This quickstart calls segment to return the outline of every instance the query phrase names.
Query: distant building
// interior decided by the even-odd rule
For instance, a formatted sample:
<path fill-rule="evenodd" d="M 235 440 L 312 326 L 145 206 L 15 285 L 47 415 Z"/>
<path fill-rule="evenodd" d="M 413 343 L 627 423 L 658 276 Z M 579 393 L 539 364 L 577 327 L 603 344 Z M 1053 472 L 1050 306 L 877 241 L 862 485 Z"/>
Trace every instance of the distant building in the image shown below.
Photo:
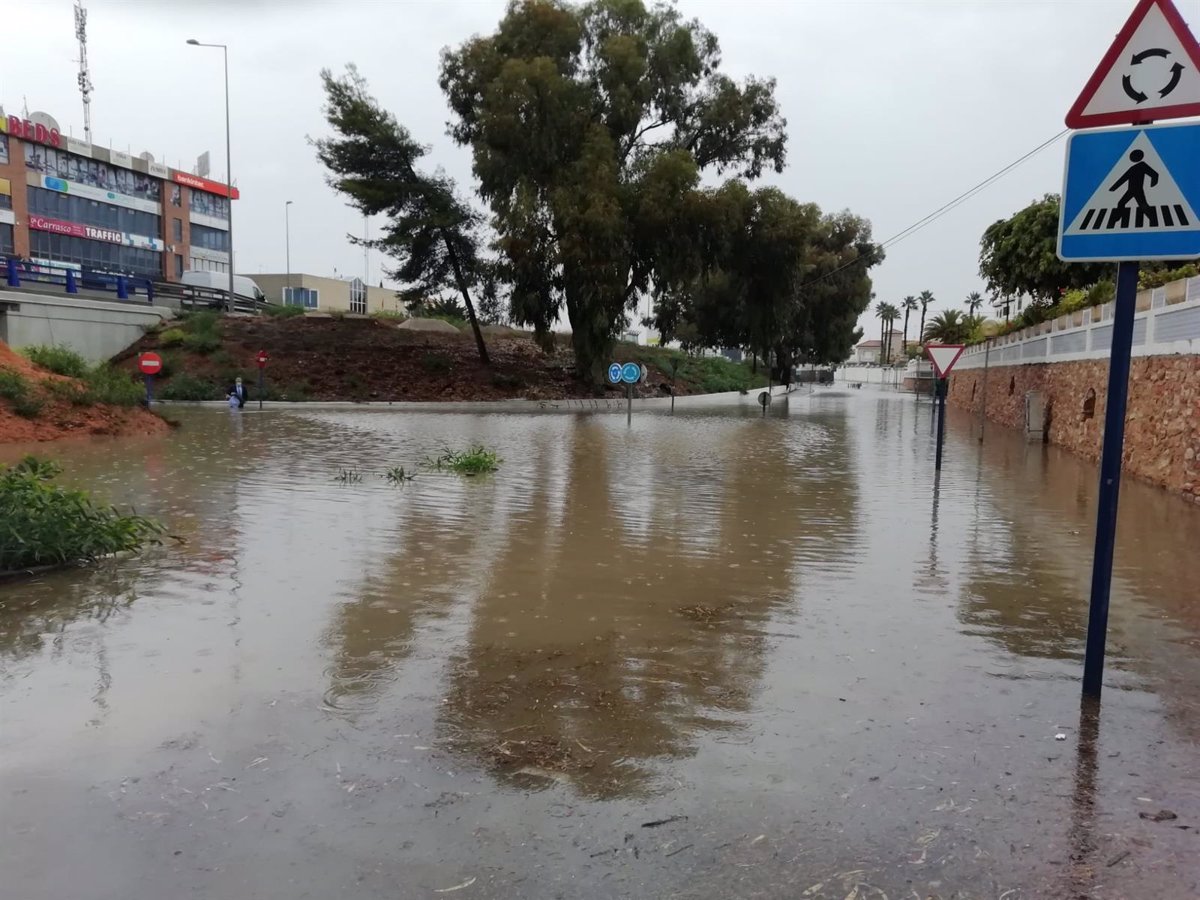
<path fill-rule="evenodd" d="M 864 364 L 868 363 L 877 364 L 882 362 L 882 345 L 879 339 L 861 341 L 856 347 L 850 361 L 852 363 Z M 890 335 L 891 340 L 890 351 L 890 363 L 903 362 L 906 358 L 902 333 L 894 330 Z M 910 339 L 907 343 L 908 348 L 915 348 L 919 346 L 919 341 Z"/>
<path fill-rule="evenodd" d="M 332 311 L 367 314 L 384 311 L 405 312 L 405 307 L 397 296 L 395 289 L 365 284 L 360 278 L 325 277 L 293 272 L 289 275 L 284 273 L 259 273 L 251 276 L 263 292 L 268 302 L 299 306 L 309 310 Z"/>

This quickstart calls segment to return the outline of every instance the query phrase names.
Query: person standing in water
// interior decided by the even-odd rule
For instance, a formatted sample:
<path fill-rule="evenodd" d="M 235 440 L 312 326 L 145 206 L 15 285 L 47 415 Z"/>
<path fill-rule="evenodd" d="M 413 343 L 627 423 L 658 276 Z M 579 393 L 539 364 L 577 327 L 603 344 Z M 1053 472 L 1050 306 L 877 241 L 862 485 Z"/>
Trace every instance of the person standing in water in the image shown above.
<path fill-rule="evenodd" d="M 244 407 L 247 397 L 246 390 L 242 379 L 239 375 L 235 380 L 234 384 L 227 388 L 227 399 L 231 407 L 235 407 L 239 409 Z"/>

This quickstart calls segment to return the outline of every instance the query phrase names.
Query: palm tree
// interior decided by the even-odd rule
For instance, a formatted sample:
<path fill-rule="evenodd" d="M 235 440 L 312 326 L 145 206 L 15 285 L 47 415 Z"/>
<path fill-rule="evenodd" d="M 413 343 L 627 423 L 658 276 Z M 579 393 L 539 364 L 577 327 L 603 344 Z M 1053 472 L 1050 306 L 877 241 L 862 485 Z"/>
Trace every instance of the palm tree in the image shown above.
<path fill-rule="evenodd" d="M 885 364 L 891 361 L 891 337 L 892 325 L 899 316 L 899 311 L 895 305 L 881 301 L 876 307 L 876 315 L 881 319 L 881 362 Z"/>
<path fill-rule="evenodd" d="M 903 350 L 906 356 L 908 352 L 907 341 L 907 332 L 910 313 L 916 310 L 918 306 L 917 299 L 910 295 L 905 297 L 901 303 L 901 307 L 904 311 L 904 318 L 902 338 Z"/>
<path fill-rule="evenodd" d="M 923 337 L 925 333 L 925 323 L 927 307 L 933 302 L 935 298 L 930 291 L 925 290 L 920 293 L 918 299 L 921 311 L 919 333 Z"/>
<path fill-rule="evenodd" d="M 983 304 L 983 299 L 980 293 L 974 291 L 968 294 L 964 303 L 968 310 L 968 316 L 975 316 L 978 310 Z"/>
<path fill-rule="evenodd" d="M 965 342 L 969 336 L 973 323 L 972 319 L 964 318 L 962 313 L 957 310 L 951 309 L 939 313 L 931 318 L 923 333 L 923 341 L 947 344 L 957 344 Z"/>

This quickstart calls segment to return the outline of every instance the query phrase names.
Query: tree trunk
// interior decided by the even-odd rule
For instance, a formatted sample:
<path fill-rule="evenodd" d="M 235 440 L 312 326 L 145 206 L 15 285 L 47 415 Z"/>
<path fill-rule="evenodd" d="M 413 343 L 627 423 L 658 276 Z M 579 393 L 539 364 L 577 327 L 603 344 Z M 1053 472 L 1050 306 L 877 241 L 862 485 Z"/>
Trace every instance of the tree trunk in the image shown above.
<path fill-rule="evenodd" d="M 923 345 L 925 338 L 924 339 L 925 330 L 924 328 L 926 315 L 926 307 L 923 305 L 921 309 L 921 313 L 919 329 L 918 339 Z"/>
<path fill-rule="evenodd" d="M 474 306 L 465 280 L 457 254 L 448 236 L 443 232 L 442 237 L 451 262 L 457 284 L 464 301 L 468 315 L 468 319 L 473 331 L 481 361 L 485 366 L 490 368 L 490 360 L 480 327 Z"/>
<path fill-rule="evenodd" d="M 903 326 L 902 339 L 902 351 L 907 359 L 908 350 L 907 345 L 907 330 L 910 310 L 906 309 Z"/>
<path fill-rule="evenodd" d="M 886 350 L 885 345 L 885 338 L 886 320 L 881 319 L 880 348 L 879 363 L 883 365 Z"/>

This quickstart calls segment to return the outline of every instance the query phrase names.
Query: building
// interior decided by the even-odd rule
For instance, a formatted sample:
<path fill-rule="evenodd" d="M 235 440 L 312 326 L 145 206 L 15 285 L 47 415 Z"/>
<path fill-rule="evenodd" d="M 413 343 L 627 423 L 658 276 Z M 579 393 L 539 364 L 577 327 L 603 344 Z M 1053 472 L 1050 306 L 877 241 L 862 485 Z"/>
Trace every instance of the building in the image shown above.
<path fill-rule="evenodd" d="M 13 255 L 36 262 L 177 281 L 188 270 L 228 272 L 230 264 L 230 202 L 240 197 L 237 188 L 157 163 L 148 152 L 138 156 L 88 143 L 62 134 L 53 118 L 43 113 L 32 113 L 27 119 L 0 113 L 0 256 Z"/>
<path fill-rule="evenodd" d="M 882 344 L 879 339 L 861 341 L 856 347 L 850 362 L 860 364 L 870 363 L 877 364 L 882 362 Z M 892 331 L 890 335 L 890 357 L 889 362 L 893 363 L 906 361 L 907 356 L 903 348 L 904 344 L 902 332 Z M 907 344 L 909 348 L 915 348 L 919 346 L 919 341 L 909 340 Z"/>
<path fill-rule="evenodd" d="M 294 272 L 289 275 L 285 273 L 261 273 L 249 275 L 264 293 L 268 302 L 300 306 L 310 310 L 337 311 L 364 314 L 383 312 L 405 312 L 405 307 L 393 288 L 366 285 L 360 278 L 323 277 Z"/>

